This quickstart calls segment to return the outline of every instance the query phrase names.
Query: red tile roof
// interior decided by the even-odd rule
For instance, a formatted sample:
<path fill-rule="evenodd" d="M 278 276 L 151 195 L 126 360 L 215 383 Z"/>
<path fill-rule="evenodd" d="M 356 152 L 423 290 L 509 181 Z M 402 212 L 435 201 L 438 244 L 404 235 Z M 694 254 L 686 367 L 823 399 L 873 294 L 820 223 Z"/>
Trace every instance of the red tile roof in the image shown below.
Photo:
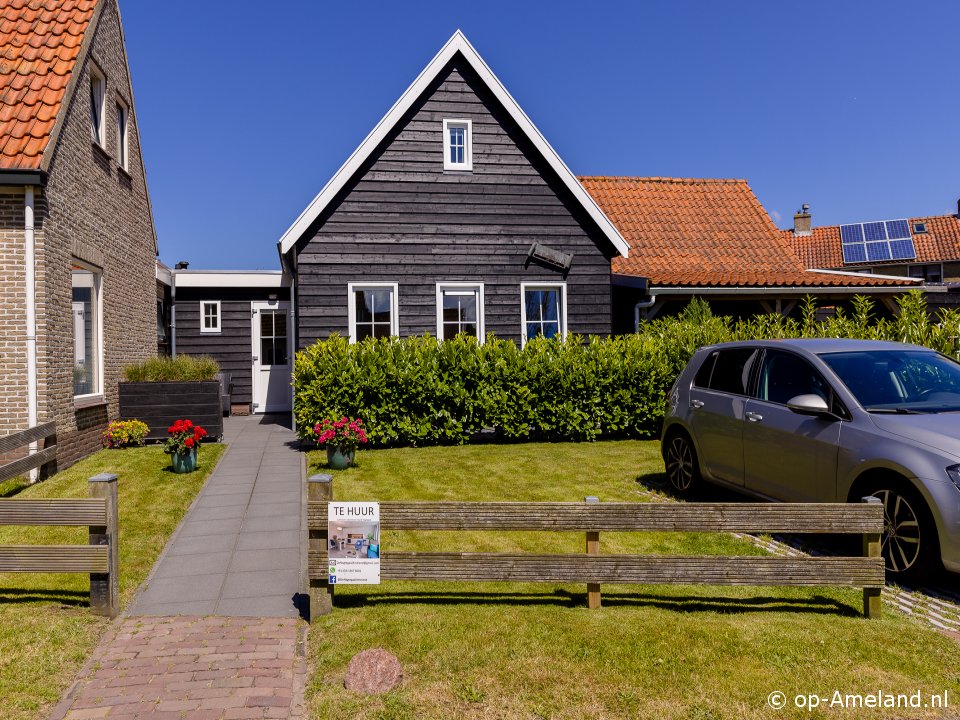
<path fill-rule="evenodd" d="M 63 103 L 66 89 L 80 53 L 85 32 L 94 14 L 97 0 L 3 0 L 0 4 L 0 169 L 38 169 Z"/>
<path fill-rule="evenodd" d="M 896 284 L 871 278 L 808 272 L 788 241 L 775 225 L 745 180 L 612 177 L 581 177 L 580 181 L 630 245 L 629 258 L 613 258 L 613 272 L 617 274 L 648 277 L 652 286 L 731 287 L 767 287 L 870 286 Z"/>
<path fill-rule="evenodd" d="M 954 215 L 910 218 L 909 223 L 917 254 L 915 262 L 929 263 L 960 259 L 960 219 Z M 837 268 L 844 267 L 841 246 L 839 226 L 814 227 L 810 236 L 795 236 L 792 230 L 785 230 L 781 232 L 808 268 Z M 886 262 L 867 262 L 849 266 L 852 270 L 860 266 L 904 265 L 904 261 L 888 261 Z M 925 222 L 927 233 L 913 233 L 914 223 Z"/>

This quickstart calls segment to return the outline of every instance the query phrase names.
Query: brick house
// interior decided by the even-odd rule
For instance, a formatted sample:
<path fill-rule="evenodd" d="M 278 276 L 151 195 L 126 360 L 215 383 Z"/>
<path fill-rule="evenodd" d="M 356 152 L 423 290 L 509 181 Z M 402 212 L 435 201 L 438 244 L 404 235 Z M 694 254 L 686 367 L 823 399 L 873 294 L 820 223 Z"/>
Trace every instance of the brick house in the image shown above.
<path fill-rule="evenodd" d="M 59 469 L 99 447 L 99 436 L 108 420 L 118 414 L 117 384 L 124 365 L 154 355 L 157 349 L 156 240 L 142 159 L 130 76 L 117 0 L 7 0 L 0 9 L 0 224 L 0 435 L 46 421 L 57 421 Z"/>
<path fill-rule="evenodd" d="M 580 177 L 580 181 L 630 245 L 629 257 L 613 257 L 613 332 L 632 332 L 638 318 L 678 312 L 695 296 L 705 298 L 720 314 L 747 316 L 765 312 L 796 313 L 804 296 L 813 295 L 822 306 L 841 304 L 856 295 L 869 295 L 886 302 L 917 284 L 913 279 L 860 274 L 840 267 L 839 271 L 818 271 L 805 263 L 787 237 L 780 231 L 745 180 L 644 177 Z"/>
<path fill-rule="evenodd" d="M 794 228 L 781 231 L 807 268 L 822 268 L 878 275 L 910 277 L 923 285 L 930 308 L 960 308 L 960 202 L 957 213 L 952 215 L 921 216 L 897 220 L 814 227 L 808 205 L 794 215 Z M 889 240 L 890 233 L 903 236 L 900 240 Z M 881 234 L 886 235 L 888 240 L 871 240 Z"/>

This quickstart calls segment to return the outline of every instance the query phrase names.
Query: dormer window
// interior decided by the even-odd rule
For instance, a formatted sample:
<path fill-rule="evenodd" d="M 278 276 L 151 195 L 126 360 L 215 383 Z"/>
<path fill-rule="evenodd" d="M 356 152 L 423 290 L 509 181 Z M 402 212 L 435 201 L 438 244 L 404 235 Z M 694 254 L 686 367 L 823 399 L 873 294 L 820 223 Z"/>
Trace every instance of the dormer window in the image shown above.
<path fill-rule="evenodd" d="M 103 148 L 105 146 L 104 103 L 106 82 L 104 77 L 96 68 L 90 65 L 90 116 L 92 140 Z"/>
<path fill-rule="evenodd" d="M 472 145 L 471 120 L 465 120 L 443 119 L 444 150 L 444 170 L 472 170 Z"/>

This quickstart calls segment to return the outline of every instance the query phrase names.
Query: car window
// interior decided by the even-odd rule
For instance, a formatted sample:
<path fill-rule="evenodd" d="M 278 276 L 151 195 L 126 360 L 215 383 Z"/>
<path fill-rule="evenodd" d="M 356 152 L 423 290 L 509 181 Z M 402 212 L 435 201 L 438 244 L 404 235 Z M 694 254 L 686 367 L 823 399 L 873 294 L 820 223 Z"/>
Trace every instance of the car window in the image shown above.
<path fill-rule="evenodd" d="M 960 409 L 960 364 L 935 352 L 909 349 L 903 350 L 864 351 L 829 353 L 821 356 L 865 408 L 872 411 L 954 412 Z"/>
<path fill-rule="evenodd" d="M 712 369 L 707 387 L 712 390 L 741 395 L 746 395 L 748 391 L 751 371 L 756 357 L 759 351 L 751 348 L 731 348 L 716 351 Z"/>
<path fill-rule="evenodd" d="M 793 398 L 800 395 L 811 394 L 820 396 L 829 406 L 831 402 L 831 389 L 820 373 L 804 359 L 794 354 L 778 350 L 768 350 L 765 354 L 760 370 L 757 394 L 759 399 L 774 403 L 785 404 Z"/>
<path fill-rule="evenodd" d="M 709 388 L 710 379 L 715 362 L 716 357 L 718 353 L 715 351 L 707 355 L 696 374 L 693 385 L 696 387 L 705 388 Z"/>

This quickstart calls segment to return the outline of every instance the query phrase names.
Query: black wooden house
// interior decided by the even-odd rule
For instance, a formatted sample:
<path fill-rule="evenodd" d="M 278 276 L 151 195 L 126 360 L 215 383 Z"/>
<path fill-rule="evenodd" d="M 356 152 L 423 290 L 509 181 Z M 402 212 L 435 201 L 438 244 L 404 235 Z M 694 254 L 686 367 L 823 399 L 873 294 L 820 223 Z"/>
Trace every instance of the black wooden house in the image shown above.
<path fill-rule="evenodd" d="M 533 335 L 607 334 L 611 333 L 611 258 L 627 255 L 627 243 L 461 33 L 457 31 L 278 242 L 284 270 L 292 277 L 298 348 L 338 332 L 354 341 L 369 336 L 431 334 L 443 338 L 462 331 L 483 338 L 488 333 L 522 342 Z"/>

